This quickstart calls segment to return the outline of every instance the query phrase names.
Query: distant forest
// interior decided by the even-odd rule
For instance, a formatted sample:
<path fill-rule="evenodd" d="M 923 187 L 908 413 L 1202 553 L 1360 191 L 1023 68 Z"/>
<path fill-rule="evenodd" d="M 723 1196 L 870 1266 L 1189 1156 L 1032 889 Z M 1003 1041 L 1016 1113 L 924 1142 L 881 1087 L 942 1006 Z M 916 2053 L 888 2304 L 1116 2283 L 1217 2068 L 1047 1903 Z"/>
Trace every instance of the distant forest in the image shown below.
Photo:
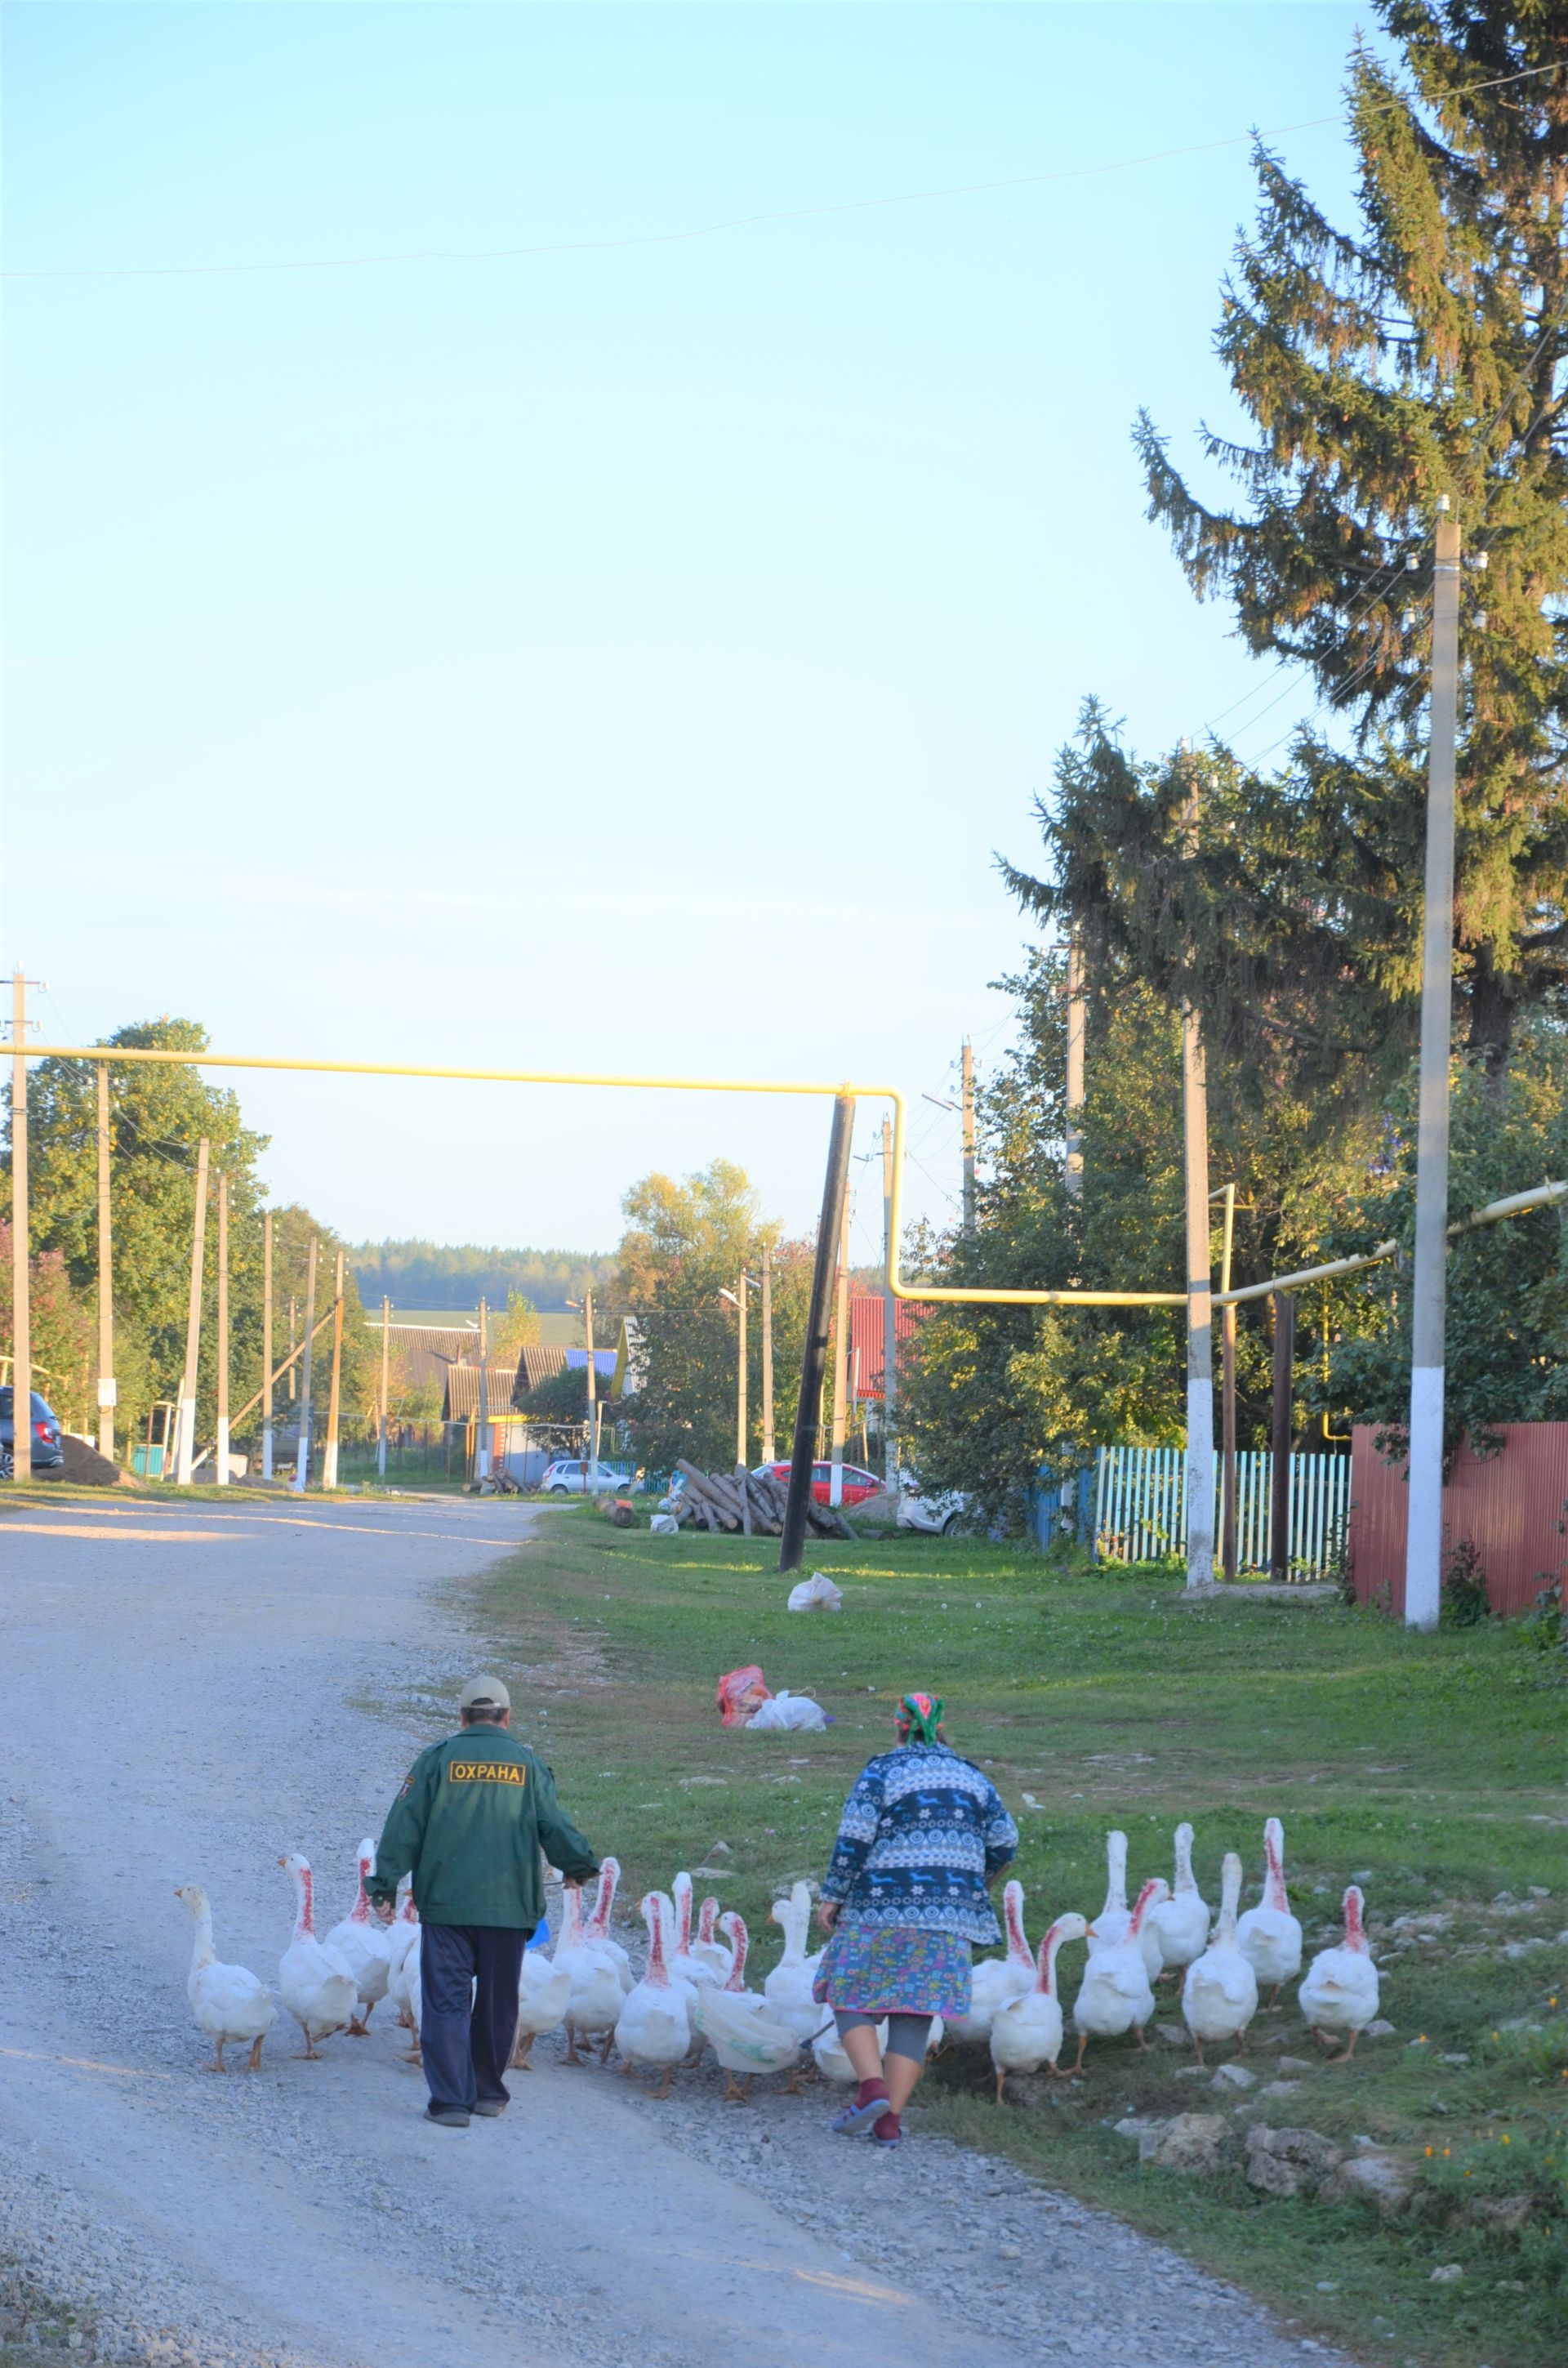
<path fill-rule="evenodd" d="M 482 1295 L 496 1308 L 504 1307 L 510 1292 L 520 1292 L 540 1311 L 560 1310 L 569 1299 L 580 1299 L 585 1285 L 600 1291 L 612 1283 L 619 1268 L 618 1256 L 469 1245 L 448 1246 L 419 1238 L 348 1247 L 362 1301 L 376 1308 L 384 1293 L 401 1309 L 446 1309 L 474 1304 Z"/>

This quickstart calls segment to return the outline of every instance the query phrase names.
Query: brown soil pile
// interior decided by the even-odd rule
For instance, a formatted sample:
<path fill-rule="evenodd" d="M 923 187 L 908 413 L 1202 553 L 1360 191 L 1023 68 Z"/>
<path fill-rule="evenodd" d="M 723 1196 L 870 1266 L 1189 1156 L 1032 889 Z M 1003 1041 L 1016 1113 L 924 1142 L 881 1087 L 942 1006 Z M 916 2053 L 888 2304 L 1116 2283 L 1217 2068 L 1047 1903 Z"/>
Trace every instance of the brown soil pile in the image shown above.
<path fill-rule="evenodd" d="M 62 1441 L 64 1457 L 63 1478 L 78 1484 L 136 1489 L 142 1485 L 137 1478 L 101 1454 L 85 1439 L 62 1431 Z"/>

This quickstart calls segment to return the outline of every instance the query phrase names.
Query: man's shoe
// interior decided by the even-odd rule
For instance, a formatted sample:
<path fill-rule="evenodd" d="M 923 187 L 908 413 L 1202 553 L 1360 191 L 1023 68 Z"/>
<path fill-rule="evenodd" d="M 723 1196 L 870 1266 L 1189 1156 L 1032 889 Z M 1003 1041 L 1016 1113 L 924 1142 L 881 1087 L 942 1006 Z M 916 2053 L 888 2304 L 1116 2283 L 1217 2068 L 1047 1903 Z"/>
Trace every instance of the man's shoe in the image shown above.
<path fill-rule="evenodd" d="M 466 2129 L 470 2123 L 470 2113 L 465 2110 L 455 2107 L 440 2105 L 432 2102 L 426 2107 L 425 2119 L 446 2128 Z"/>
<path fill-rule="evenodd" d="M 476 2101 L 472 2110 L 474 2114 L 483 2117 L 498 2117 L 506 2112 L 509 2099 L 494 2100 L 484 2099 Z"/>

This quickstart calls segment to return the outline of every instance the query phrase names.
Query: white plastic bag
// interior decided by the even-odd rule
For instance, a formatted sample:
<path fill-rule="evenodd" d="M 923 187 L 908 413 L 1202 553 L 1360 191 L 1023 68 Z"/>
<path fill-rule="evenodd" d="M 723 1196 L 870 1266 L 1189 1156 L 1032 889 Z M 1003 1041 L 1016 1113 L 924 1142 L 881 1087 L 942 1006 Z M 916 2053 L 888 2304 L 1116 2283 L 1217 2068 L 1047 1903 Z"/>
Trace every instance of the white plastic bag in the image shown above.
<path fill-rule="evenodd" d="M 793 1695 L 785 1691 L 764 1702 L 746 1723 L 749 1731 L 799 1731 L 824 1729 L 830 1723 L 828 1716 L 815 1702 L 807 1697 Z"/>
<path fill-rule="evenodd" d="M 788 1609 L 791 1611 L 826 1611 L 836 1612 L 842 1611 L 843 1598 L 841 1589 L 826 1576 L 815 1571 L 805 1580 L 797 1584 L 790 1591 L 788 1600 Z"/>
<path fill-rule="evenodd" d="M 662 1535 L 678 1534 L 679 1523 L 673 1514 L 663 1511 L 654 1513 L 650 1521 L 650 1531 L 652 1534 Z"/>

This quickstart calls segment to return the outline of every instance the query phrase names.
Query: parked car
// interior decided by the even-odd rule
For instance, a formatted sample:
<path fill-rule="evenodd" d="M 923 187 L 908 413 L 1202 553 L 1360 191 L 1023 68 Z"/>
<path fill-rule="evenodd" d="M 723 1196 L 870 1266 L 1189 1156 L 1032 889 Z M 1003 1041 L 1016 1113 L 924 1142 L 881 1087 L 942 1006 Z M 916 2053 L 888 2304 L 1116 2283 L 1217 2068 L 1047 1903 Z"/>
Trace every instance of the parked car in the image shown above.
<path fill-rule="evenodd" d="M 32 1429 L 31 1462 L 34 1472 L 62 1469 L 64 1462 L 60 1423 L 45 1399 L 36 1391 L 31 1394 Z M 11 1477 L 14 1467 L 15 1432 L 13 1416 L 14 1392 L 9 1385 L 0 1388 L 0 1476 Z"/>
<path fill-rule="evenodd" d="M 851 1508 L 883 1492 L 884 1485 L 881 1475 L 846 1463 L 842 1467 L 842 1486 L 841 1505 Z M 818 1504 L 828 1505 L 831 1501 L 832 1464 L 830 1461 L 817 1461 L 812 1467 L 812 1497 Z M 791 1466 L 787 1460 L 756 1466 L 753 1476 L 771 1478 L 783 1486 L 788 1486 Z"/>
<path fill-rule="evenodd" d="M 626 1493 L 631 1484 L 628 1474 L 603 1462 L 585 1461 L 580 1457 L 555 1460 L 547 1468 L 539 1484 L 542 1492 L 556 1496 L 582 1493 L 619 1495 Z"/>
<path fill-rule="evenodd" d="M 901 1476 L 896 1520 L 899 1528 L 931 1535 L 949 1536 L 964 1525 L 971 1508 L 970 1499 L 962 1492 L 951 1491 L 926 1497 L 909 1480 Z"/>

